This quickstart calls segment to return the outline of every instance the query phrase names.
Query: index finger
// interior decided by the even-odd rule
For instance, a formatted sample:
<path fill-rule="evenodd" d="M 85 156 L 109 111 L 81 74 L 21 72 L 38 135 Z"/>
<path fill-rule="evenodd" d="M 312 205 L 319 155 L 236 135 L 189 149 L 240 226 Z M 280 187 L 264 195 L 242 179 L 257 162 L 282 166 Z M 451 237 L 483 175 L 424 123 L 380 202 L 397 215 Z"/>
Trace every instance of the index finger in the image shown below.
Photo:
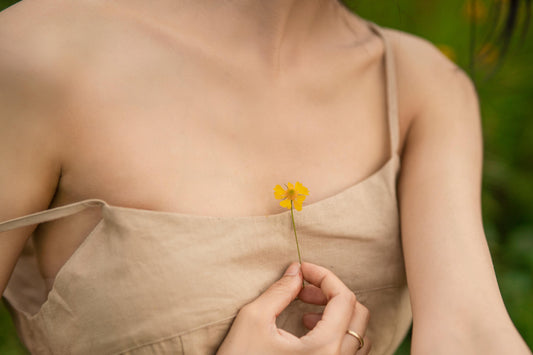
<path fill-rule="evenodd" d="M 310 336 L 317 336 L 322 335 L 328 337 L 344 337 L 354 310 L 356 299 L 355 294 L 331 271 L 323 267 L 307 262 L 303 262 L 301 266 L 304 279 L 322 290 L 327 300 L 327 303 L 323 313 L 322 319 L 318 322 L 314 329 L 307 334 Z"/>

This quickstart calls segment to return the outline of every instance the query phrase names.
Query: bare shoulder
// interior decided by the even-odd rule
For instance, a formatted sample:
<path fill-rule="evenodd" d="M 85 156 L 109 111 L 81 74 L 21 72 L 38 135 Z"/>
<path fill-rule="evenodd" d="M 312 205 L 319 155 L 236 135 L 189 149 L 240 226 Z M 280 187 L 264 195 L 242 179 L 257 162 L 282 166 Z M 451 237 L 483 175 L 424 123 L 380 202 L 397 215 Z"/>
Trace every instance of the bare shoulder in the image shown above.
<path fill-rule="evenodd" d="M 35 86 L 45 80 L 49 83 L 64 78 L 68 68 L 69 61 L 73 60 L 76 55 L 80 56 L 83 52 L 86 34 L 90 33 L 90 11 L 86 11 L 88 7 L 83 1 L 45 0 L 23 0 L 0 12 L 0 69 L 3 75 L 10 71 L 20 82 L 30 75 Z M 9 77 L 3 79 L 14 79 Z"/>
<path fill-rule="evenodd" d="M 436 45 L 427 39 L 410 33 L 391 28 L 383 28 L 384 33 L 390 40 L 394 51 L 397 76 L 397 81 L 400 105 L 403 105 L 411 124 L 418 117 L 422 117 L 421 112 L 428 109 L 428 105 L 436 105 L 447 102 L 452 103 L 477 104 L 477 92 L 473 81 L 465 71 L 441 52 Z"/>
<path fill-rule="evenodd" d="M 392 44 L 394 49 L 396 62 L 400 76 L 405 76 L 409 75 L 416 83 L 422 85 L 430 82 L 434 84 L 433 79 L 445 80 L 452 77 L 462 76 L 464 80 L 470 81 L 469 76 L 459 66 L 444 55 L 434 43 L 427 39 L 404 31 L 385 27 L 383 31 Z"/>
<path fill-rule="evenodd" d="M 58 118 L 66 92 L 67 75 L 65 75 L 66 47 L 68 28 L 61 23 L 61 18 L 69 15 L 61 10 L 63 1 L 51 1 L 23 0 L 0 12 L 0 83 L 0 124 L 5 128 L 0 135 L 3 139 L 1 143 L 4 153 L 14 149 L 28 153 L 34 146 L 40 152 L 39 156 L 45 159 L 53 144 L 58 144 L 53 139 L 58 128 Z M 17 139 L 7 140 L 6 135 Z M 18 147 L 24 142 L 24 148 Z M 11 160 L 11 156 L 3 159 Z"/>
<path fill-rule="evenodd" d="M 76 93 L 80 78 L 87 75 L 83 68 L 95 67 L 94 54 L 100 52 L 102 41 L 102 23 L 106 22 L 99 10 L 102 2 L 54 0 L 23 0 L 0 12 L 0 81 L 3 85 L 0 89 L 0 98 L 3 112 L 9 111 L 13 115 L 2 115 L 2 120 L 11 120 L 13 124 L 21 125 L 28 124 L 41 124 L 50 127 L 50 131 L 60 129 L 65 122 L 65 118 L 74 116 L 67 113 L 69 104 Z"/>
<path fill-rule="evenodd" d="M 7 119 L 17 117 L 16 123 L 20 124 L 38 119 L 43 120 L 52 116 L 52 110 L 58 108 L 58 97 L 65 97 L 60 93 L 66 91 L 64 85 L 67 81 L 66 65 L 68 52 L 69 30 L 65 17 L 68 17 L 68 9 L 63 7 L 63 1 L 51 1 L 23 0 L 0 12 L 0 81 L 4 84 L 1 92 L 2 110 L 19 110 L 16 115 L 3 115 L 3 119 Z M 29 108 L 39 112 L 41 114 L 30 114 Z"/>
<path fill-rule="evenodd" d="M 63 16 L 59 1 L 45 1 L 25 0 L 17 3 L 0 12 L 0 49 L 3 53 L 0 57 L 0 63 L 4 69 L 7 65 L 11 69 L 20 69 L 31 66 L 35 69 L 44 69 L 45 65 L 50 64 L 50 59 L 57 54 L 58 41 L 66 36 L 60 34 L 61 24 L 58 20 Z M 63 30 L 66 34 L 67 27 Z"/>

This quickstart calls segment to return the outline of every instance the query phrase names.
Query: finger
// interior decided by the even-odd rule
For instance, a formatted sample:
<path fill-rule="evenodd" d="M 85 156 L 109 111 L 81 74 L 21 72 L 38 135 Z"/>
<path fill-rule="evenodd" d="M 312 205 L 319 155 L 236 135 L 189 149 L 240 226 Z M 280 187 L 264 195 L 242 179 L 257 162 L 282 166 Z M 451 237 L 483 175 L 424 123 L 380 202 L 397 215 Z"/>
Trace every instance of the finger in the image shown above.
<path fill-rule="evenodd" d="M 355 351 L 353 348 L 348 348 L 343 346 L 341 350 L 340 354 L 345 355 L 354 355 L 352 354 L 360 355 L 368 355 L 370 352 L 372 348 L 372 342 L 366 335 L 363 339 L 364 343 L 363 347 L 359 349 L 358 350 L 356 345 Z M 353 340 L 357 341 L 356 339 Z"/>
<path fill-rule="evenodd" d="M 370 339 L 369 338 L 365 336 L 364 339 L 364 346 L 355 353 L 358 355 L 367 355 L 369 354 L 372 347 L 372 343 Z M 353 354 L 353 352 L 349 354 Z"/>
<path fill-rule="evenodd" d="M 342 339 L 347 329 L 354 310 L 356 300 L 355 295 L 344 284 L 339 278 L 330 271 L 320 266 L 305 262 L 301 264 L 304 278 L 317 287 L 320 288 L 328 301 L 323 313 L 322 319 L 318 322 L 314 329 L 309 332 L 306 336 L 315 337 L 325 337 L 329 339 L 340 337 Z"/>
<path fill-rule="evenodd" d="M 322 313 L 307 313 L 303 315 L 302 320 L 303 323 L 306 328 L 310 330 L 314 328 L 319 321 L 320 321 L 322 317 Z"/>
<path fill-rule="evenodd" d="M 330 300 L 334 296 L 344 291 L 350 291 L 344 283 L 333 273 L 329 270 L 323 267 L 307 262 L 302 262 L 301 269 L 304 279 L 313 285 L 319 288 L 322 292 L 326 298 L 326 300 Z"/>
<path fill-rule="evenodd" d="M 283 277 L 273 284 L 249 305 L 250 306 L 261 310 L 261 313 L 270 318 L 274 318 L 278 316 L 297 296 L 302 287 L 302 278 L 299 264 L 294 261 L 287 269 Z"/>
<path fill-rule="evenodd" d="M 363 347 L 366 347 L 365 339 L 366 331 L 369 321 L 370 317 L 370 313 L 368 309 L 362 304 L 360 302 L 356 302 L 353 314 L 349 324 L 348 329 L 355 332 L 363 338 Z M 355 351 L 359 351 L 358 354 L 363 350 L 363 348 L 359 349 L 360 343 L 357 338 L 350 334 L 346 334 L 343 341 L 341 354 L 354 354 Z"/>
<path fill-rule="evenodd" d="M 307 284 L 300 292 L 297 297 L 303 302 L 317 305 L 327 305 L 327 299 L 321 289 L 311 284 Z"/>
<path fill-rule="evenodd" d="M 365 351 L 365 348 L 368 348 L 368 344 L 366 342 L 368 337 L 363 337 L 359 332 L 355 332 L 360 335 L 362 339 L 362 343 L 354 336 L 350 334 L 346 334 L 343 340 L 341 347 L 341 354 L 360 354 L 361 351 Z"/>

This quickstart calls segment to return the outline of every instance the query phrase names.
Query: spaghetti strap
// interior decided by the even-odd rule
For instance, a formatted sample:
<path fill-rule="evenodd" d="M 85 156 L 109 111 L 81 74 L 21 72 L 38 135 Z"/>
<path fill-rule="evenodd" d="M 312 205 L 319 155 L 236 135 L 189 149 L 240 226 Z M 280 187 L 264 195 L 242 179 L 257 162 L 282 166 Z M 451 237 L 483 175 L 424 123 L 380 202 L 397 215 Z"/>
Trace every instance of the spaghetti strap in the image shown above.
<path fill-rule="evenodd" d="M 0 223 L 0 232 L 3 232 L 18 228 L 50 221 L 73 215 L 86 209 L 92 207 L 104 206 L 107 203 L 102 200 L 96 199 L 88 199 L 86 200 L 80 201 L 66 205 L 43 211 L 38 212 L 28 215 L 5 221 Z"/>
<path fill-rule="evenodd" d="M 399 131 L 397 93 L 396 76 L 394 55 L 392 45 L 380 26 L 370 20 L 362 19 L 369 24 L 370 28 L 374 30 L 384 41 L 385 51 L 386 88 L 387 96 L 387 109 L 389 129 L 390 133 L 391 155 L 397 154 L 399 142 Z"/>

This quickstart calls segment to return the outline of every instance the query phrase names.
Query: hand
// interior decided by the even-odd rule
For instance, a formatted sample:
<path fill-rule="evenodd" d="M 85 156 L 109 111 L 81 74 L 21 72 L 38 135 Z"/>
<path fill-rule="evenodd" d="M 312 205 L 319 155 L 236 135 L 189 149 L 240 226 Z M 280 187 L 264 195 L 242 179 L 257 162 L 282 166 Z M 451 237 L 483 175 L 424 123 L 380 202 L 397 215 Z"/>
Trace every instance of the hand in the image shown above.
<path fill-rule="evenodd" d="M 292 263 L 281 279 L 277 281 L 255 300 L 242 308 L 238 314 L 228 334 L 218 350 L 217 355 L 250 354 L 286 354 L 357 355 L 368 354 L 371 346 L 370 341 L 364 337 L 369 318 L 369 310 L 357 301 L 355 295 L 330 270 L 304 261 L 301 266 L 297 263 Z M 275 323 L 276 318 L 297 296 L 304 302 L 313 304 L 326 305 L 323 314 L 305 314 L 302 319 L 304 324 L 311 331 L 299 338 L 277 327 Z M 348 329 L 355 331 L 364 338 L 364 347 L 358 350 L 359 342 L 354 336 L 347 334 Z M 310 283 L 302 289 L 302 277 Z"/>

